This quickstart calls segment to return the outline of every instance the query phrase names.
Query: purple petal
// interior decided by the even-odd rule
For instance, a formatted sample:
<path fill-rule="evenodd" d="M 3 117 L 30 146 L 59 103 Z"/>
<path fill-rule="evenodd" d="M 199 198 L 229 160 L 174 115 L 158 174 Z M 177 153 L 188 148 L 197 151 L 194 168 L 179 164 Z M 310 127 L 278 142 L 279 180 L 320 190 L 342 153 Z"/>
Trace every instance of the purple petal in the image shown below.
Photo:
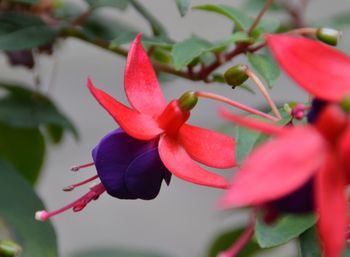
<path fill-rule="evenodd" d="M 302 186 L 293 192 L 287 195 L 269 203 L 269 205 L 275 209 L 280 212 L 299 214 L 302 213 L 310 212 L 314 210 L 314 182 L 313 178 L 306 183 Z"/>
<path fill-rule="evenodd" d="M 152 149 L 135 158 L 131 164 L 126 172 L 126 176 L 125 178 L 127 187 L 130 193 L 136 197 L 142 199 L 147 200 L 154 199 L 158 194 L 160 190 L 161 184 L 163 179 L 165 179 L 164 174 L 170 174 L 170 172 L 166 169 L 161 160 L 158 153 L 158 146 Z"/>
<path fill-rule="evenodd" d="M 169 173 L 165 168 L 159 157 L 157 146 L 158 140 L 141 141 L 131 137 L 119 128 L 106 135 L 93 150 L 92 154 L 98 174 L 108 193 L 113 196 L 122 199 L 152 199 L 158 194 L 163 179 L 167 180 L 165 174 Z"/>

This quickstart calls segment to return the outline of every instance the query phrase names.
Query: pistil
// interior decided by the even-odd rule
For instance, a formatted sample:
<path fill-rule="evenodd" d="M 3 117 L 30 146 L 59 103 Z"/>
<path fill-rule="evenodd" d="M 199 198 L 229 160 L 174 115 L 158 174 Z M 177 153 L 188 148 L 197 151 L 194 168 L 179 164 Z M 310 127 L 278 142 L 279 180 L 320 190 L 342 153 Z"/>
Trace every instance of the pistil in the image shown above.
<path fill-rule="evenodd" d="M 54 211 L 48 212 L 44 210 L 36 212 L 35 217 L 36 219 L 40 221 L 44 221 L 56 215 L 64 212 L 70 209 L 71 209 L 75 212 L 81 211 L 89 202 L 93 200 L 97 200 L 100 195 L 105 192 L 105 187 L 101 184 L 103 183 L 99 183 L 99 184 L 91 188 L 90 191 L 80 198 L 73 202 L 61 208 Z"/>

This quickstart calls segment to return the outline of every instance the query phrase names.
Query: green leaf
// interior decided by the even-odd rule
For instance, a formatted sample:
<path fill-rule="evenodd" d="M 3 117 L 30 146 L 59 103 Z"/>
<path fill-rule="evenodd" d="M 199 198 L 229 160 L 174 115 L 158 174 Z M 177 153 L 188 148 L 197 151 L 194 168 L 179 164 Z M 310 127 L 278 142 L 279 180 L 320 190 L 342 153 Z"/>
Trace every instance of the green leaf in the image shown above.
<path fill-rule="evenodd" d="M 299 240 L 299 253 L 300 257 L 322 257 L 322 251 L 320 247 L 319 240 L 315 226 L 312 226 L 312 227 L 308 229 L 300 235 Z"/>
<path fill-rule="evenodd" d="M 84 10 L 78 3 L 69 1 L 63 1 L 61 5 L 58 7 L 54 9 L 54 16 L 57 17 L 62 20 L 67 22 L 68 24 L 78 18 L 84 11 Z"/>
<path fill-rule="evenodd" d="M 228 18 L 234 22 L 236 31 L 237 30 L 242 30 L 247 31 L 253 23 L 254 19 L 246 14 L 240 10 L 230 6 L 224 5 L 199 5 L 201 6 L 197 6 L 193 7 L 193 9 L 200 10 L 217 13 L 227 17 Z M 258 24 L 258 29 L 261 28 L 269 32 L 274 32 L 279 26 L 279 22 L 275 20 L 272 20 L 262 19 L 259 25 Z"/>
<path fill-rule="evenodd" d="M 34 191 L 29 184 L 20 177 L 17 172 L 0 160 L 0 240 L 12 240 L 21 246 L 23 250 L 21 257 L 57 257 L 58 255 L 57 251 L 56 236 L 50 220 L 44 223 L 36 221 L 34 218 L 35 211 L 45 209 L 41 201 L 36 195 Z"/>
<path fill-rule="evenodd" d="M 242 162 L 246 157 L 254 148 L 256 142 L 260 136 L 261 134 L 257 132 L 241 126 L 237 126 L 235 135 L 236 141 L 236 162 L 239 164 L 243 163 Z M 255 118 L 259 118 L 257 117 L 255 116 Z"/>
<path fill-rule="evenodd" d="M 51 28 L 47 26 L 37 26 L 35 27 L 30 27 L 22 29 L 19 29 L 6 35 L 0 35 L 0 49 L 7 51 L 17 51 L 34 48 L 40 46 L 44 45 L 52 41 L 56 37 L 56 32 Z"/>
<path fill-rule="evenodd" d="M 253 39 L 251 37 L 247 36 L 247 34 L 243 32 L 235 32 L 227 38 L 223 40 L 220 42 L 213 44 L 214 45 L 205 51 L 209 51 L 220 52 L 226 49 L 229 45 L 240 42 L 252 42 Z"/>
<path fill-rule="evenodd" d="M 193 7 L 193 9 L 207 11 L 217 13 L 225 16 L 233 21 L 236 27 L 236 29 L 241 30 L 248 30 L 253 21 L 252 18 L 249 17 L 239 10 L 233 7 L 225 5 L 213 5 L 207 4 L 209 5 L 201 5 Z"/>
<path fill-rule="evenodd" d="M 150 46 L 157 46 L 165 48 L 170 49 L 172 48 L 173 42 L 167 39 L 164 39 L 155 37 L 151 37 L 146 35 L 142 35 L 141 41 L 143 45 Z M 112 40 L 109 47 L 111 48 L 115 47 L 119 47 L 120 45 L 127 44 L 131 43 L 135 38 L 138 33 L 136 32 L 126 32 L 121 34 L 116 38 Z"/>
<path fill-rule="evenodd" d="M 144 251 L 139 251 L 120 248 L 122 249 L 99 249 L 87 250 L 83 252 L 75 254 L 71 257 L 166 257 L 165 255 L 161 255 L 157 253 Z"/>
<path fill-rule="evenodd" d="M 265 141 L 269 137 L 263 134 L 241 126 L 237 126 L 235 134 L 236 142 L 236 163 L 241 164 L 248 154 L 252 152 L 257 146 Z M 290 115 L 281 107 L 279 110 L 281 114 L 282 118 L 276 123 L 282 126 L 286 125 L 291 119 Z M 248 115 L 248 117 L 255 119 L 264 121 L 269 122 L 269 121 L 256 115 Z M 272 114 L 271 112 L 268 114 Z"/>
<path fill-rule="evenodd" d="M 22 14 L 14 12 L 11 12 L 0 15 L 0 49 L 8 51 L 17 51 L 34 48 L 40 46 L 44 45 L 53 41 L 57 33 L 57 31 L 47 25 L 39 18 L 35 16 L 26 14 Z"/>
<path fill-rule="evenodd" d="M 138 13 L 143 16 L 144 19 L 148 22 L 152 29 L 154 36 L 165 37 L 167 37 L 167 32 L 166 30 L 161 23 L 157 20 L 155 16 L 148 11 L 139 1 L 135 0 L 129 0 L 131 4 Z"/>
<path fill-rule="evenodd" d="M 238 229 L 228 230 L 217 235 L 210 245 L 207 256 L 210 257 L 217 257 L 219 253 L 228 249 L 244 232 L 244 228 L 240 228 Z M 260 251 L 261 249 L 257 243 L 254 239 L 251 239 L 244 247 L 236 256 L 237 257 L 249 257 Z"/>
<path fill-rule="evenodd" d="M 63 137 L 64 131 L 63 127 L 53 124 L 47 124 L 46 127 L 45 126 L 48 135 L 51 140 L 52 143 L 56 144 L 60 143 Z"/>
<path fill-rule="evenodd" d="M 41 168 L 44 160 L 45 150 L 45 142 L 43 136 L 38 128 L 15 128 L 7 126 L 0 122 L 0 157 L 5 160 L 13 166 L 29 183 L 34 184 L 40 173 Z"/>
<path fill-rule="evenodd" d="M 41 125 L 49 124 L 59 126 L 70 131 L 77 139 L 78 135 L 77 131 L 71 121 L 63 114 L 61 112 L 49 98 L 36 92 L 32 91 L 25 87 L 11 84 L 0 83 L 0 89 L 6 90 L 7 94 L 4 97 L 0 98 L 0 122 L 5 123 L 10 126 L 21 128 L 36 128 Z"/>
<path fill-rule="evenodd" d="M 309 228 L 315 224 L 316 220 L 315 216 L 311 214 L 305 214 L 303 215 L 288 215 L 280 216 L 279 219 L 272 224 L 269 225 L 264 222 L 261 215 L 257 217 L 255 229 L 255 235 L 259 244 L 263 248 L 267 248 L 276 246 L 287 243 L 289 241 L 299 236 Z"/>
<path fill-rule="evenodd" d="M 97 10 L 98 11 L 94 11 L 82 25 L 82 33 L 86 36 L 91 40 L 100 39 L 108 40 L 109 41 L 119 37 L 127 33 L 132 33 L 137 34 L 135 33 L 139 32 L 124 23 L 115 17 L 107 16 L 102 12 Z"/>
<path fill-rule="evenodd" d="M 200 38 L 196 37 L 192 37 L 190 38 L 185 40 L 174 45 L 171 54 L 173 58 L 173 61 L 175 69 L 179 70 L 191 63 L 194 59 L 198 57 L 212 47 L 212 44 Z"/>
<path fill-rule="evenodd" d="M 280 69 L 279 67 L 270 54 L 255 54 L 247 53 L 248 60 L 249 62 L 256 71 L 257 72 L 265 79 L 269 86 L 271 88 L 274 81 L 279 77 L 280 73 Z"/>
<path fill-rule="evenodd" d="M 130 1 L 128 0 L 85 0 L 90 6 L 91 8 L 106 7 L 111 7 L 116 8 L 121 10 L 125 10 L 128 6 L 130 3 Z"/>
<path fill-rule="evenodd" d="M 248 11 L 252 11 L 257 12 L 261 10 L 265 4 L 266 2 L 266 0 L 247 0 L 245 1 L 244 2 L 243 9 L 247 10 Z M 269 11 L 279 11 L 283 10 L 282 6 L 277 3 L 272 3 L 269 8 Z"/>
<path fill-rule="evenodd" d="M 176 4 L 181 16 L 184 17 L 188 11 L 190 4 L 190 0 L 176 0 Z"/>

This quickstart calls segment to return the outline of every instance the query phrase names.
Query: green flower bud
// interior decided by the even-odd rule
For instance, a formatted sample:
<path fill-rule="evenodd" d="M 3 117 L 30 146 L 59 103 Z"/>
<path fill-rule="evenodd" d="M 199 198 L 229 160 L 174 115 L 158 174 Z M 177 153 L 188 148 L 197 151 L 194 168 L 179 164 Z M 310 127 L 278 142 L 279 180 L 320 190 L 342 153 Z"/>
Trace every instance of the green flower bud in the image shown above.
<path fill-rule="evenodd" d="M 20 253 L 22 249 L 21 248 L 18 244 L 12 241 L 8 240 L 4 240 L 0 241 L 0 256 L 3 257 L 15 257 L 19 256 Z"/>
<path fill-rule="evenodd" d="M 317 39 L 327 44 L 334 46 L 336 46 L 340 37 L 341 37 L 341 32 L 337 30 L 330 28 L 320 28 L 316 31 L 316 35 Z"/>
<path fill-rule="evenodd" d="M 249 68 L 245 65 L 240 64 L 230 68 L 224 73 L 224 77 L 227 84 L 231 85 L 233 88 L 237 86 L 241 85 L 248 79 L 248 75 L 244 72 Z"/>
<path fill-rule="evenodd" d="M 182 110 L 186 110 L 188 111 L 194 108 L 198 101 L 198 97 L 196 95 L 194 91 L 186 91 L 179 99 L 179 103 L 180 107 Z"/>
<path fill-rule="evenodd" d="M 341 108 L 345 111 L 345 112 L 350 113 L 350 95 L 349 95 L 345 97 L 340 103 Z"/>

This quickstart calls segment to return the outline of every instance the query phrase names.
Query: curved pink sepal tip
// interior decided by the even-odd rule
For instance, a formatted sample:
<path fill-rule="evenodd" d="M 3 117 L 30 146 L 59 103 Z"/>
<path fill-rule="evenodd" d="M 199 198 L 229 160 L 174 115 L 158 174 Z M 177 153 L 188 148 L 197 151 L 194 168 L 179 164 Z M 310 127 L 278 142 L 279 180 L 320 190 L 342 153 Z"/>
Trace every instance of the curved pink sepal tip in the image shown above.
<path fill-rule="evenodd" d="M 160 139 L 159 146 L 159 151 L 160 157 L 164 164 L 171 173 L 179 178 L 187 181 L 193 183 L 205 186 L 217 188 L 228 188 L 229 184 L 227 180 L 223 177 L 214 173 L 209 172 L 202 168 L 193 161 L 182 146 L 175 139 L 170 136 L 165 135 Z"/>
<path fill-rule="evenodd" d="M 124 77 L 125 92 L 131 105 L 140 112 L 157 118 L 162 112 L 167 105 L 160 87 L 158 83 L 157 78 L 151 63 L 141 44 L 141 33 L 139 33 L 131 45 L 127 59 Z"/>
<path fill-rule="evenodd" d="M 297 83 L 311 94 L 322 99 L 332 101 L 337 101 L 341 100 L 350 93 L 350 76 L 348 75 L 350 68 L 350 58 L 334 48 L 317 41 L 305 38 L 285 35 L 269 35 L 266 37 L 268 46 L 283 70 Z"/>
<path fill-rule="evenodd" d="M 330 257 L 340 257 L 343 250 L 344 250 L 346 243 L 346 236 L 348 229 L 348 202 L 346 194 L 346 173 L 343 169 L 338 159 L 334 155 L 334 153 L 329 153 L 325 160 L 323 166 L 319 171 L 316 177 L 316 201 L 317 213 L 319 214 L 318 227 L 320 236 L 323 243 L 323 247 L 325 252 L 325 256 Z"/>
<path fill-rule="evenodd" d="M 116 121 L 124 131 L 133 137 L 142 140 L 148 140 L 153 138 L 157 136 L 164 131 L 159 127 L 157 122 L 152 118 L 150 116 L 139 113 L 129 108 L 115 100 L 115 99 L 106 93 L 100 90 L 95 87 L 90 79 L 88 79 L 88 87 L 91 92 L 96 99 Z"/>

